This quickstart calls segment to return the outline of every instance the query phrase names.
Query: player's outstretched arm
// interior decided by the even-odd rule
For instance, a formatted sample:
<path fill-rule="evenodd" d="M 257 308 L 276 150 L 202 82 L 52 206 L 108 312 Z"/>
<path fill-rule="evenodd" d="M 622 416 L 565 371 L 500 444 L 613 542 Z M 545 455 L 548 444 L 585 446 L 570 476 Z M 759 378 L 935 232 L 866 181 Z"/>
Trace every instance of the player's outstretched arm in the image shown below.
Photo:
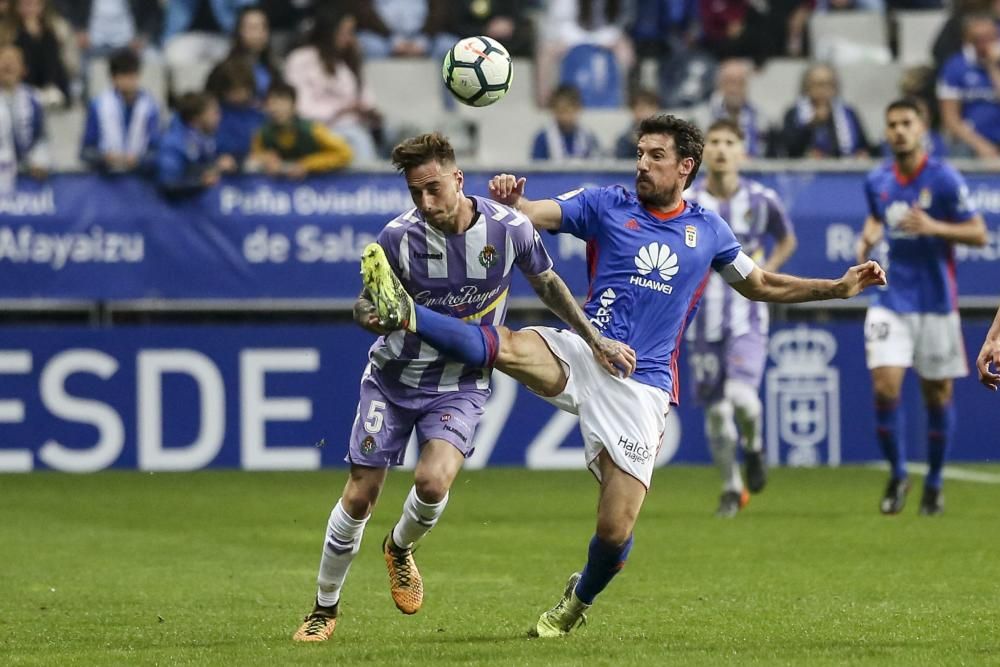
<path fill-rule="evenodd" d="M 512 207 L 524 214 L 536 229 L 557 230 L 561 227 L 562 211 L 560 207 L 554 200 L 546 199 L 533 201 L 524 197 L 526 178 L 519 178 L 510 174 L 500 174 L 492 178 L 488 185 L 491 198 L 501 203 Z"/>
<path fill-rule="evenodd" d="M 636 353 L 626 344 L 603 337 L 594 328 L 566 285 L 554 270 L 548 269 L 540 274 L 527 277 L 535 292 L 546 306 L 586 341 L 591 348 L 595 358 L 606 371 L 612 374 L 627 377 L 636 369 Z"/>
<path fill-rule="evenodd" d="M 976 362 L 980 382 L 989 389 L 996 391 L 1000 388 L 1000 311 L 999 309 L 988 332 Z"/>
<path fill-rule="evenodd" d="M 884 225 L 872 216 L 868 216 L 865 221 L 862 231 L 857 243 L 857 262 L 861 264 L 868 261 L 871 250 L 876 245 L 882 240 L 884 232 Z"/>
<path fill-rule="evenodd" d="M 756 266 L 745 280 L 730 283 L 734 288 L 744 296 L 752 300 L 779 303 L 794 303 L 852 297 L 869 287 L 887 284 L 885 273 L 876 261 L 870 261 L 851 267 L 842 277 L 837 280 L 801 278 L 785 274 L 767 272 Z"/>

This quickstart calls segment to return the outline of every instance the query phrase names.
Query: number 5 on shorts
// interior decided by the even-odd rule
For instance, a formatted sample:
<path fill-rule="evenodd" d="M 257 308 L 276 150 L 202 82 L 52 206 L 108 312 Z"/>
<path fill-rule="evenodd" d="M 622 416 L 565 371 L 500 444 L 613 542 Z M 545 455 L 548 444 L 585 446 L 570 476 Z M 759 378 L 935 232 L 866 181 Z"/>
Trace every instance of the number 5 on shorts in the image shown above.
<path fill-rule="evenodd" d="M 386 403 L 374 400 L 370 402 L 368 414 L 364 423 L 364 427 L 367 432 L 374 434 L 379 432 L 382 428 L 384 416 L 382 412 L 386 408 Z"/>

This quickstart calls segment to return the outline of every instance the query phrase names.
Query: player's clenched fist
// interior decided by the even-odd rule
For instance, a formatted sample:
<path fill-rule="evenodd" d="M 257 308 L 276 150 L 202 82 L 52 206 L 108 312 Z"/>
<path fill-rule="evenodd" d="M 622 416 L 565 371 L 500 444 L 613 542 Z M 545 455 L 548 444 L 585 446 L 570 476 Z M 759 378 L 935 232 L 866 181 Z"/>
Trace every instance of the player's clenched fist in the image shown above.
<path fill-rule="evenodd" d="M 844 275 L 839 282 L 840 298 L 849 298 L 855 296 L 865 289 L 875 286 L 884 286 L 887 282 L 885 272 L 877 262 L 871 260 L 862 264 L 851 267 Z"/>
<path fill-rule="evenodd" d="M 1000 386 L 1000 340 L 987 338 L 983 345 L 976 362 L 980 382 L 989 389 L 996 391 Z"/>
<path fill-rule="evenodd" d="M 524 194 L 526 179 L 525 177 L 518 178 L 514 175 L 510 174 L 501 174 L 493 177 L 489 183 L 489 190 L 491 198 L 503 204 L 513 207 L 517 205 L 518 201 Z"/>

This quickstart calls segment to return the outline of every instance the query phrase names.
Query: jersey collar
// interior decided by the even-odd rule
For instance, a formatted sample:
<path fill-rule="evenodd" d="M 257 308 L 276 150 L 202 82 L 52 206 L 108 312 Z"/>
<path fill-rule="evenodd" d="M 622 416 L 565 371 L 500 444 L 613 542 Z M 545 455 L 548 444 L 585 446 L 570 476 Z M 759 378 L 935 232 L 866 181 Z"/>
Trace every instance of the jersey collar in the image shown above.
<path fill-rule="evenodd" d="M 914 182 L 920 175 L 928 163 L 929 155 L 925 153 L 923 158 L 914 172 L 909 175 L 902 174 L 899 169 L 898 164 L 894 161 L 892 166 L 893 172 L 897 182 L 902 186 L 906 186 Z"/>
<path fill-rule="evenodd" d="M 649 214 L 662 221 L 669 220 L 676 217 L 682 213 L 687 205 L 686 201 L 682 198 L 678 206 L 674 209 L 664 213 L 665 212 L 656 211 L 644 205 L 643 207 Z"/>

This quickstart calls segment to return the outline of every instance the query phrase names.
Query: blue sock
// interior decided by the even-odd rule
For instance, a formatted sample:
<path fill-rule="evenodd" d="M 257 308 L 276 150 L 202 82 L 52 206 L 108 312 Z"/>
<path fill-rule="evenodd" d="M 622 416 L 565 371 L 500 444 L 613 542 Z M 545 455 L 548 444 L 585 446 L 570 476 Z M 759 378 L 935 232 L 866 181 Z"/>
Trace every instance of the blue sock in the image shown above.
<path fill-rule="evenodd" d="M 902 435 L 903 426 L 902 421 L 902 414 L 899 408 L 899 402 L 881 403 L 876 401 L 876 429 L 878 442 L 886 459 L 890 463 L 893 479 L 903 479 L 907 477 L 905 447 Z"/>
<path fill-rule="evenodd" d="M 601 540 L 595 535 L 590 542 L 588 553 L 588 560 L 581 577 L 575 588 L 576 595 L 585 604 L 592 604 L 594 599 L 610 582 L 613 578 L 624 566 L 633 543 L 632 535 L 621 545 L 610 544 Z"/>
<path fill-rule="evenodd" d="M 944 406 L 936 407 L 928 407 L 928 463 L 929 467 L 925 482 L 926 487 L 934 489 L 940 489 L 942 485 L 942 473 L 948 447 L 952 438 L 954 419 L 954 406 L 950 402 Z"/>
<path fill-rule="evenodd" d="M 457 318 L 435 312 L 422 305 L 415 305 L 416 323 L 416 333 L 443 354 L 455 360 L 474 367 L 493 367 L 499 349 L 499 337 L 495 326 L 489 325 L 471 325 Z"/>

